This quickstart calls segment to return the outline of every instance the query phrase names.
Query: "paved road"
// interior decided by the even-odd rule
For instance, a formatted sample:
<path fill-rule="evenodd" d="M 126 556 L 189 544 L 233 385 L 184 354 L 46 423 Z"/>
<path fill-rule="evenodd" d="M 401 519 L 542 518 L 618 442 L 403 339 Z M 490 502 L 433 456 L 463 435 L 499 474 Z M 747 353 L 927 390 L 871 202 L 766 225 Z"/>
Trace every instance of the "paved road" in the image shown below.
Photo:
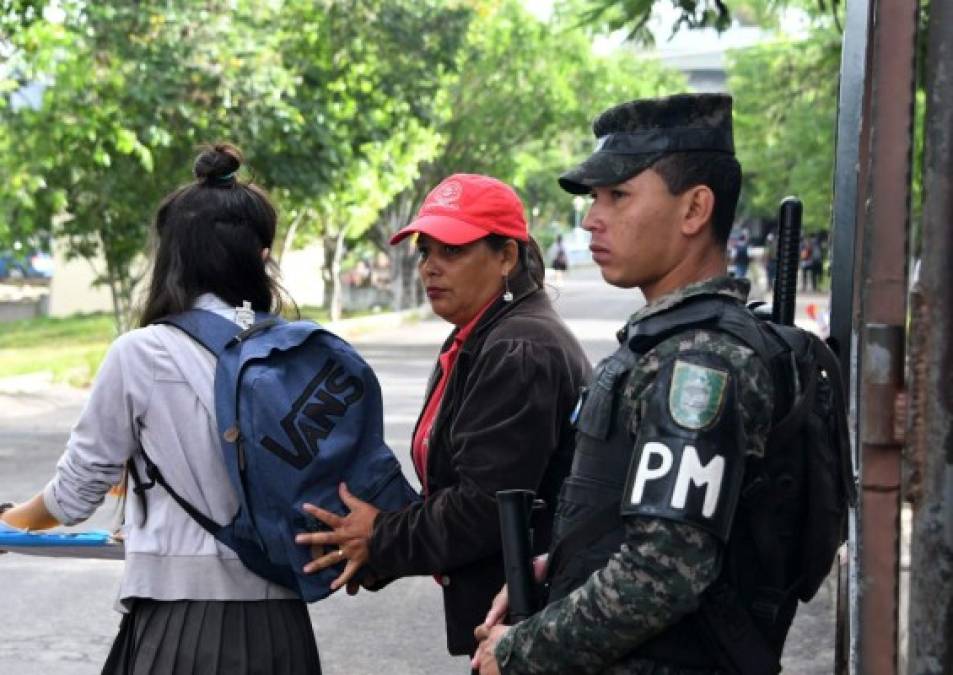
<path fill-rule="evenodd" d="M 0 674 L 84 675 L 98 672 L 118 625 L 118 615 L 112 609 L 122 564 L 98 561 L 57 561 L 9 555 L 0 558 L 0 599 L 5 620 L 0 648 Z M 447 656 L 444 647 L 442 605 L 438 586 L 428 577 L 400 580 L 377 594 L 363 593 L 353 598 L 340 594 L 310 607 L 325 672 L 329 675 L 378 675 L 382 673 L 436 675 L 468 672 L 466 660 Z M 8 384 L 0 390 L 0 498 L 18 500 L 29 496 L 44 485 L 85 398 L 83 391 L 49 385 L 16 387 Z M 353 338 L 381 380 L 385 401 L 387 438 L 403 462 L 407 475 L 414 476 L 408 457 L 409 439 L 433 359 L 449 327 L 437 319 L 366 333 Z M 550 289 L 557 308 L 580 338 L 594 362 L 614 347 L 613 335 L 622 318 L 642 304 L 639 294 L 606 287 L 594 269 L 576 268 L 560 288 Z M 831 672 L 832 637 L 830 588 L 824 588 L 814 603 L 802 608 L 789 647 L 785 670 L 800 675 L 820 675 Z M 90 524 L 107 527 L 114 510 L 108 502 Z"/>

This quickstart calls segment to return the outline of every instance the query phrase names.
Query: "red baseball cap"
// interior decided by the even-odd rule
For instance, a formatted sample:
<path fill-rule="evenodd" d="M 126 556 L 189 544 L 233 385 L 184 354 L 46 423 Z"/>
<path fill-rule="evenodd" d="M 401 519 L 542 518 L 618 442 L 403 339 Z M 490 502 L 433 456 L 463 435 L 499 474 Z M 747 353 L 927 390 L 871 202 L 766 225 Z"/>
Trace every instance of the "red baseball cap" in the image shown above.
<path fill-rule="evenodd" d="M 389 241 L 393 246 L 415 232 L 426 234 L 445 244 L 460 245 L 472 242 L 491 234 L 497 234 L 522 241 L 528 241 L 529 235 L 522 202 L 514 190 L 503 182 L 487 176 L 471 174 L 455 174 L 445 179 L 428 194 L 414 220 L 395 234 Z"/>

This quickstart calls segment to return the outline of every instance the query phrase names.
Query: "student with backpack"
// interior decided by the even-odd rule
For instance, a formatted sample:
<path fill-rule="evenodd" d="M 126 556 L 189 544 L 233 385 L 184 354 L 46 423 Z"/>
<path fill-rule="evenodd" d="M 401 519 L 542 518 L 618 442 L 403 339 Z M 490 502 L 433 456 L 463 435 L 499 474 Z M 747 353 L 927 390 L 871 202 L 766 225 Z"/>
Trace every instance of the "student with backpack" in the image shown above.
<path fill-rule="evenodd" d="M 320 489 L 336 494 L 338 480 L 348 479 L 357 491 L 372 474 L 378 487 L 365 493 L 369 499 L 389 490 L 402 495 L 391 502 L 398 507 L 410 500 L 396 461 L 381 440 L 380 394 L 373 375 L 347 345 L 307 322 L 286 323 L 269 313 L 280 310 L 281 302 L 269 253 L 275 237 L 276 211 L 266 194 L 255 184 L 238 179 L 242 156 L 232 145 L 217 145 L 202 152 L 194 163 L 195 180 L 165 197 L 155 220 L 156 248 L 139 328 L 120 336 L 110 347 L 52 480 L 39 495 L 2 513 L 4 525 L 34 530 L 79 523 L 91 515 L 128 470 L 131 491 L 124 504 L 125 566 L 119 591 L 122 621 L 103 673 L 225 674 L 316 674 L 321 670 L 313 631 L 303 596 L 314 599 L 329 591 L 299 586 L 295 576 L 311 552 L 293 544 L 293 532 L 308 526 L 300 507 L 304 500 L 322 502 Z M 296 473 L 307 472 L 317 437 L 331 456 L 359 444 L 376 463 L 358 476 L 330 475 L 329 484 L 306 489 L 291 481 L 281 487 L 293 495 L 262 494 L 263 480 L 277 474 L 276 466 L 294 464 Z M 301 418 L 279 409 L 284 379 L 314 378 Z M 307 360 L 281 362 L 277 354 L 296 354 L 299 345 L 317 340 L 322 348 Z M 227 372 L 239 363 L 232 352 L 243 353 L 242 369 L 254 373 L 256 391 Z M 278 516 L 267 509 L 266 498 L 277 504 Z M 254 436 L 249 422 L 259 425 Z"/>

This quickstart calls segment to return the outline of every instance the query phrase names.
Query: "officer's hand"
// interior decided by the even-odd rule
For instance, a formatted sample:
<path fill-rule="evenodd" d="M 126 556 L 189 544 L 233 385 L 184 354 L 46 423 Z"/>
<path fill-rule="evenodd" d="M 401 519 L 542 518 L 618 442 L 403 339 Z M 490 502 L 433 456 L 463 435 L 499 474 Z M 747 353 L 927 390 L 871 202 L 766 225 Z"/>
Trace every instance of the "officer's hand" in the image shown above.
<path fill-rule="evenodd" d="M 505 584 L 491 602 L 491 607 L 486 616 L 483 623 L 475 629 L 475 635 L 478 641 L 483 640 L 485 635 L 488 633 L 488 629 L 498 624 L 505 618 L 508 611 L 508 591 Z M 546 576 L 548 561 L 548 555 L 541 555 L 532 560 L 534 577 L 537 582 L 542 582 Z"/>
<path fill-rule="evenodd" d="M 508 626 L 496 625 L 488 630 L 486 637 L 481 641 L 475 654 L 471 662 L 471 667 L 475 670 L 478 668 L 480 675 L 500 675 L 500 671 L 495 656 L 495 648 L 499 640 L 506 632 L 509 628 Z"/>

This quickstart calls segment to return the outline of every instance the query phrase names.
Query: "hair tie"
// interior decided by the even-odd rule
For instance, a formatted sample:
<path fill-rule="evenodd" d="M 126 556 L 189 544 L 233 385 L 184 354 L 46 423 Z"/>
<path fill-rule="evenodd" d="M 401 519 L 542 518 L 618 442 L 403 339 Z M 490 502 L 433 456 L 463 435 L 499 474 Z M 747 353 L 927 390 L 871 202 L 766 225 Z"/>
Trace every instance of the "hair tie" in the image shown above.
<path fill-rule="evenodd" d="M 234 171 L 224 175 L 212 178 L 217 182 L 224 183 L 234 180 L 238 171 Z"/>

